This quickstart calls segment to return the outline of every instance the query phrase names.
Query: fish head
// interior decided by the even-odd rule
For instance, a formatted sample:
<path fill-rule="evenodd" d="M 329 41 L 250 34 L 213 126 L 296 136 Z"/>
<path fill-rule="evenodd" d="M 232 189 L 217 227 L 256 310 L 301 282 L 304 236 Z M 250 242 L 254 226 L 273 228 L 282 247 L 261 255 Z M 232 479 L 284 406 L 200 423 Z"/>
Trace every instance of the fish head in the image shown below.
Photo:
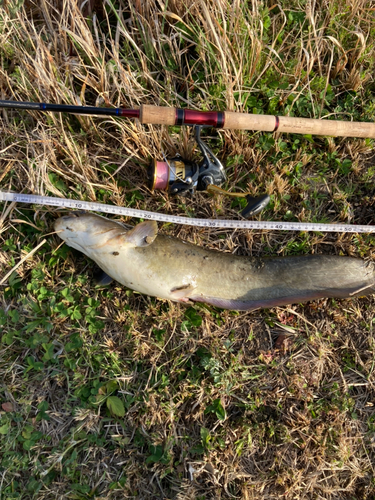
<path fill-rule="evenodd" d="M 139 224 L 130 230 L 120 223 L 95 214 L 82 212 L 74 212 L 69 215 L 61 217 L 55 221 L 54 227 L 56 232 L 69 246 L 78 250 L 89 256 L 94 253 L 98 255 L 102 253 L 115 252 L 125 248 L 133 248 L 139 246 L 146 246 L 152 243 L 157 234 L 157 222 L 147 221 Z"/>

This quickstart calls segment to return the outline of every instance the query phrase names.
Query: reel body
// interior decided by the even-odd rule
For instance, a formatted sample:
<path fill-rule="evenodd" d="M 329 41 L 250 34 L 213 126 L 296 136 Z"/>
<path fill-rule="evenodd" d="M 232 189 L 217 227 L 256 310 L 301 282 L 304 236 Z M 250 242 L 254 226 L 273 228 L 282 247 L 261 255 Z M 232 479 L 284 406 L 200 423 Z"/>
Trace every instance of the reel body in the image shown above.
<path fill-rule="evenodd" d="M 149 167 L 148 173 L 149 187 L 153 190 L 164 190 L 176 195 L 183 195 L 192 194 L 196 191 L 218 192 L 229 196 L 242 197 L 246 197 L 247 201 L 247 206 L 242 210 L 241 215 L 246 218 L 255 215 L 265 208 L 271 199 L 267 194 L 255 197 L 245 193 L 234 193 L 226 191 L 220 187 L 227 179 L 223 165 L 206 144 L 201 139 L 200 134 L 202 127 L 201 125 L 194 125 L 194 136 L 198 146 L 202 153 L 204 161 L 200 164 L 186 160 L 179 155 L 169 159 L 164 158 L 164 161 L 153 160 Z"/>
<path fill-rule="evenodd" d="M 209 185 L 221 186 L 226 179 L 225 170 L 222 164 L 200 137 L 202 126 L 194 126 L 194 136 L 198 146 L 202 153 L 203 157 L 203 162 L 199 164 L 184 159 L 179 155 L 169 159 L 165 158 L 163 162 L 155 160 L 150 164 L 148 176 L 151 189 L 159 189 L 166 190 L 173 194 L 185 195 L 189 193 L 193 194 L 196 191 L 205 191 Z"/>

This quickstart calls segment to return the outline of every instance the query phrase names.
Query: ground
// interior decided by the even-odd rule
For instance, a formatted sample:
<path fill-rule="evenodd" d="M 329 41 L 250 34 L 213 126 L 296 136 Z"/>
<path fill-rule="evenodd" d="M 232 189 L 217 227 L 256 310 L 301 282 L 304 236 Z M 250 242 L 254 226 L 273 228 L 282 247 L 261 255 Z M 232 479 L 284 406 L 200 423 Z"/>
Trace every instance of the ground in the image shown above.
<path fill-rule="evenodd" d="M 64 212 L 51 207 L 4 203 L 0 204 L 0 376 L 0 497 L 6 499 L 235 499 L 371 499 L 375 497 L 374 296 L 340 300 L 329 299 L 252 312 L 225 311 L 205 305 L 186 306 L 144 296 L 116 284 L 100 288 L 94 284 L 95 264 L 78 252 L 70 250 L 53 231 L 53 221 Z M 0 11 L 1 99 L 101 106 L 139 107 L 142 103 L 192 108 L 371 122 L 375 119 L 374 76 L 375 18 L 371 1 L 269 2 L 212 1 L 90 1 L 56 0 L 37 2 L 7 0 Z M 0 189 L 101 202 L 193 217 L 238 218 L 242 201 L 202 192 L 186 199 L 148 190 L 146 168 L 152 158 L 162 159 L 162 153 L 200 159 L 189 128 L 148 126 L 127 119 L 79 116 L 10 110 L 1 112 Z M 372 139 L 207 130 L 203 136 L 227 168 L 227 189 L 271 195 L 271 203 L 257 218 L 261 220 L 373 224 L 375 164 Z M 212 249 L 248 256 L 331 254 L 374 259 L 374 237 L 370 234 L 351 234 L 201 229 L 161 223 L 158 230 Z"/>

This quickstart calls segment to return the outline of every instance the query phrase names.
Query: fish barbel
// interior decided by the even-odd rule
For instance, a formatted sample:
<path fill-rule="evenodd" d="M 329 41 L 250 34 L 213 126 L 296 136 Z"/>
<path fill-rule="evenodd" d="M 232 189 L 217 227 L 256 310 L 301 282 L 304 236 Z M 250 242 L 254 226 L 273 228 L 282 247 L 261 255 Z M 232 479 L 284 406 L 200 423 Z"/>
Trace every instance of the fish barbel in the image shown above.
<path fill-rule="evenodd" d="M 147 221 L 140 223 L 130 230 L 120 223 L 89 213 L 74 213 L 56 220 L 55 229 L 63 240 L 70 246 L 80 251 L 93 260 L 111 278 L 131 289 L 148 295 L 179 302 L 204 302 L 224 309 L 243 310 L 279 306 L 322 298 L 344 298 L 374 293 L 375 288 L 375 277 L 374 264 L 357 258 L 323 255 L 260 258 L 234 255 L 214 250 L 209 250 L 173 237 L 159 234 L 156 221 Z"/>

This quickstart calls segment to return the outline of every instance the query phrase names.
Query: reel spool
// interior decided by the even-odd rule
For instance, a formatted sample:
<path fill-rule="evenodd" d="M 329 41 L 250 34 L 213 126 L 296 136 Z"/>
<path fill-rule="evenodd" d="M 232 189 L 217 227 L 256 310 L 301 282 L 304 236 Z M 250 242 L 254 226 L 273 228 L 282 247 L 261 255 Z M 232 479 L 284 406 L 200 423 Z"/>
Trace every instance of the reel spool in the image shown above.
<path fill-rule="evenodd" d="M 198 146 L 202 153 L 203 157 L 203 162 L 199 164 L 184 159 L 179 155 L 169 159 L 164 158 L 164 161 L 153 160 L 148 169 L 148 178 L 150 190 L 164 190 L 176 195 L 181 195 L 194 194 L 195 191 L 207 191 L 213 193 L 217 192 L 228 196 L 241 197 L 246 197 L 248 203 L 241 213 L 242 217 L 249 218 L 255 215 L 265 208 L 270 201 L 270 197 L 266 194 L 256 197 L 251 196 L 249 193 L 234 193 L 226 191 L 220 187 L 226 180 L 225 170 L 221 162 L 201 139 L 200 134 L 202 126 L 194 125 L 194 136 Z"/>
<path fill-rule="evenodd" d="M 150 189 L 163 190 L 167 191 L 173 194 L 181 194 L 186 195 L 189 191 L 192 195 L 196 188 L 198 190 L 198 185 L 197 172 L 199 177 L 199 166 L 189 161 L 183 159 L 180 155 L 176 155 L 175 157 L 161 161 L 154 159 L 149 168 L 148 175 L 149 185 Z"/>

